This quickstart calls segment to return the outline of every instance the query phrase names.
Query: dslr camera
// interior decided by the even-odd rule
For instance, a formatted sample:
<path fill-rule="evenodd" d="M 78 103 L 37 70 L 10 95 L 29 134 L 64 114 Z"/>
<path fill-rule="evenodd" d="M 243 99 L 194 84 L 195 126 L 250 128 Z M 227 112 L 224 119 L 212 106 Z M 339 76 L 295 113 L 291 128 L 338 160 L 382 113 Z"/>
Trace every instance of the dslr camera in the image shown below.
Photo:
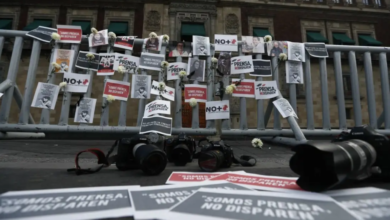
<path fill-rule="evenodd" d="M 119 140 L 117 145 L 116 166 L 119 170 L 141 169 L 145 173 L 149 175 L 157 175 L 161 173 L 165 168 L 167 164 L 167 156 L 165 152 L 156 145 L 158 144 L 162 145 L 163 141 L 158 134 L 150 133 L 149 137 L 145 135 L 140 134 L 132 137 L 133 138 L 124 138 Z"/>
<path fill-rule="evenodd" d="M 232 163 L 234 162 L 234 158 L 233 149 L 229 145 L 225 144 L 223 140 L 217 141 L 209 141 L 208 139 L 199 140 L 199 145 L 201 149 L 198 155 L 198 164 L 201 170 L 208 172 L 213 172 L 221 168 L 227 168 L 231 167 Z M 206 141 L 202 143 L 202 141 Z"/>
<path fill-rule="evenodd" d="M 390 143 L 389 138 L 384 135 L 377 132 L 367 125 L 354 127 L 348 132 L 343 132 L 336 138 L 330 142 L 320 142 L 310 141 L 304 144 L 297 145 L 292 149 L 295 153 L 290 160 L 290 168 L 300 176 L 297 181 L 298 186 L 305 190 L 318 192 L 328 190 L 346 181 L 357 181 L 365 179 L 375 174 L 379 175 L 384 180 L 390 180 Z"/>
<path fill-rule="evenodd" d="M 169 162 L 173 162 L 176 166 L 185 166 L 188 162 L 192 162 L 194 155 L 196 151 L 196 144 L 195 140 L 191 137 L 187 136 L 185 133 L 181 133 L 175 138 L 170 138 L 166 140 L 165 139 L 164 149 L 167 155 L 168 159 Z"/>

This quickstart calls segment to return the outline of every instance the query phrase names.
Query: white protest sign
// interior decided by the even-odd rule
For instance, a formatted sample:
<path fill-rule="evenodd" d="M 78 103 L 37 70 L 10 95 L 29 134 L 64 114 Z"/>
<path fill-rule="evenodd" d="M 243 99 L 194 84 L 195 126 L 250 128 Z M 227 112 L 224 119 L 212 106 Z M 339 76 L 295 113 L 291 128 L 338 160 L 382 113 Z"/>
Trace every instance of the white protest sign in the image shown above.
<path fill-rule="evenodd" d="M 278 96 L 279 94 L 278 86 L 276 81 L 256 81 L 255 84 L 255 98 L 258 99 L 270 99 Z"/>
<path fill-rule="evenodd" d="M 215 42 L 215 51 L 228 51 L 237 52 L 238 50 L 238 44 L 237 35 L 227 35 L 215 34 L 215 38 L 214 36 Z"/>
<path fill-rule="evenodd" d="M 139 64 L 141 58 L 125 54 L 115 53 L 115 58 L 113 70 L 118 70 L 119 66 L 123 66 L 125 68 L 125 72 L 128 73 L 132 72 L 131 70 L 135 71 L 135 70 Z"/>
<path fill-rule="evenodd" d="M 175 89 L 171 87 L 165 86 L 164 90 L 160 91 L 159 88 L 159 82 L 155 81 L 152 82 L 151 90 L 151 94 L 156 95 L 160 95 L 165 98 L 171 101 L 174 101 L 175 97 Z"/>
<path fill-rule="evenodd" d="M 201 182 L 183 185 L 165 185 L 157 186 L 143 187 L 136 189 L 130 190 L 131 200 L 135 210 L 134 217 L 136 219 L 159 219 L 161 211 L 167 211 L 174 205 L 185 199 L 197 190 L 201 188 L 226 189 L 224 190 L 253 190 L 242 186 L 241 186 L 224 181 L 218 181 L 214 182 Z"/>
<path fill-rule="evenodd" d="M 228 173 L 228 172 L 172 172 L 167 181 L 166 184 L 183 184 L 199 182 L 204 181 L 209 179 L 223 174 Z M 245 171 L 231 171 L 229 172 L 237 173 L 245 173 Z"/>
<path fill-rule="evenodd" d="M 344 220 L 355 220 L 359 218 L 347 210 L 334 200 L 328 196 L 320 194 L 307 192 L 293 193 L 266 192 L 260 191 L 228 190 L 201 188 L 186 199 L 172 207 L 169 211 L 163 214 L 158 218 L 161 219 L 210 220 L 232 219 L 239 220 L 251 220 L 255 219 L 268 220 L 302 219 L 319 220 L 327 220 L 331 219 Z"/>
<path fill-rule="evenodd" d="M 239 56 L 231 58 L 231 74 L 237 74 L 254 72 L 254 67 L 253 63 L 252 56 Z"/>
<path fill-rule="evenodd" d="M 296 118 L 298 118 L 298 117 L 295 112 L 293 108 L 289 102 L 289 101 L 283 98 L 281 98 L 274 101 L 273 102 L 274 106 L 276 107 L 283 118 L 288 118 L 286 117 L 292 116 Z"/>
<path fill-rule="evenodd" d="M 87 74 L 83 74 L 69 73 L 65 72 L 64 74 L 63 81 L 67 83 L 66 87 L 66 91 L 68 92 L 77 93 L 86 93 L 89 85 L 91 75 Z"/>
<path fill-rule="evenodd" d="M 93 219 L 110 218 L 129 217 L 133 215 L 134 210 L 129 197 L 129 190 L 140 187 L 138 186 L 115 186 L 111 187 L 101 187 L 79 188 L 44 190 L 22 191 L 13 191 L 0 195 L 0 219 L 17 219 L 40 220 L 72 220 Z"/>
<path fill-rule="evenodd" d="M 188 64 L 187 63 L 179 62 L 175 62 L 173 63 L 169 63 L 169 65 L 167 69 L 167 80 L 176 80 L 180 78 L 179 75 L 180 72 L 183 71 L 187 71 Z"/>
<path fill-rule="evenodd" d="M 229 119 L 230 117 L 230 113 L 229 100 L 224 100 L 222 101 L 214 101 L 206 102 L 206 120 L 225 119 Z"/>
<path fill-rule="evenodd" d="M 170 115 L 171 111 L 171 102 L 169 101 L 159 100 L 155 100 L 146 105 L 145 108 L 144 117 L 148 117 L 148 116 L 156 114 L 163 114 Z"/>

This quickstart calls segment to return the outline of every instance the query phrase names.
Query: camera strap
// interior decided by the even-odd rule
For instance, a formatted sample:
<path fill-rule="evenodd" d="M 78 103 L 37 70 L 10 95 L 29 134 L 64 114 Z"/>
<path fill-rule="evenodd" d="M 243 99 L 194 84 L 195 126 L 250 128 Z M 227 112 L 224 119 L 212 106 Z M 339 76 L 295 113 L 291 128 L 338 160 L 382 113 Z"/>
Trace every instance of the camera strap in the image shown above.
<path fill-rule="evenodd" d="M 78 175 L 85 174 L 89 174 L 94 173 L 100 171 L 103 167 L 107 167 L 109 166 L 116 161 L 116 155 L 112 156 L 110 156 L 118 144 L 118 140 L 117 139 L 106 155 L 99 149 L 95 148 L 91 148 L 86 150 L 81 151 L 76 155 L 75 160 L 75 166 L 76 168 L 67 169 L 68 172 L 74 172 Z M 99 166 L 95 168 L 82 169 L 79 164 L 79 156 L 83 153 L 84 153 L 87 152 L 94 154 L 97 158 L 98 160 L 97 162 Z"/>
<path fill-rule="evenodd" d="M 233 163 L 242 165 L 243 166 L 248 167 L 255 166 L 257 162 L 257 161 L 254 157 L 246 155 L 239 156 L 241 157 L 238 160 L 233 154 Z"/>

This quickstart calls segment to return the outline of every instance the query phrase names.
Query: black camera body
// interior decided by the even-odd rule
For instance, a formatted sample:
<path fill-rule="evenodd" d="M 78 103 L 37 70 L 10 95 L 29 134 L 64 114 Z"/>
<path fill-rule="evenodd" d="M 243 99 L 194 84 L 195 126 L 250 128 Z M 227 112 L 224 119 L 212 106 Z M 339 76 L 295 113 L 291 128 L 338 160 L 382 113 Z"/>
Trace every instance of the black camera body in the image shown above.
<path fill-rule="evenodd" d="M 145 173 L 151 175 L 156 175 L 160 173 L 165 169 L 167 162 L 167 157 L 164 151 L 154 144 L 152 144 L 150 138 L 145 135 L 136 135 L 131 138 L 124 138 L 119 140 L 117 145 L 116 166 L 121 171 L 133 169 L 141 169 Z"/>
<path fill-rule="evenodd" d="M 201 150 L 199 153 L 198 162 L 199 167 L 204 171 L 209 172 L 213 172 L 219 169 L 220 168 L 228 168 L 232 165 L 234 158 L 233 148 L 223 142 L 225 141 L 219 140 L 221 141 L 207 141 L 205 144 L 201 145 L 200 144 Z M 201 142 L 200 140 L 199 143 Z"/>
<path fill-rule="evenodd" d="M 166 139 L 164 145 L 164 149 L 167 155 L 168 159 L 169 162 L 173 162 L 175 165 L 179 166 L 183 166 L 187 164 L 188 162 L 192 162 L 193 159 L 196 151 L 196 144 L 195 140 L 191 137 L 183 133 L 180 133 L 176 138 L 172 138 Z"/>

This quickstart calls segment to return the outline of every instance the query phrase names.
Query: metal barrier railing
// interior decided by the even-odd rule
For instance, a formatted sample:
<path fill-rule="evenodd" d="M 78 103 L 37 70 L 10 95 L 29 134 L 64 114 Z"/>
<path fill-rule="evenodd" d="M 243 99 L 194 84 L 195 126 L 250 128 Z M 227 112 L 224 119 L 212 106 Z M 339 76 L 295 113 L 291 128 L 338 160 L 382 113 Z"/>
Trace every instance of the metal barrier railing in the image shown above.
<path fill-rule="evenodd" d="M 390 97 L 388 67 L 386 53 L 390 53 L 390 48 L 382 47 L 373 47 L 326 45 L 327 50 L 333 54 L 339 125 L 339 129 L 332 129 L 330 122 L 327 63 L 326 58 L 319 58 L 322 116 L 322 129 L 315 129 L 310 56 L 306 51 L 306 60 L 303 64 L 304 73 L 305 101 L 307 124 L 306 129 L 300 129 L 296 119 L 292 117 L 286 118 L 292 129 L 282 129 L 279 112 L 273 106 L 272 101 L 282 96 L 270 100 L 264 113 L 264 100 L 257 100 L 257 129 L 248 129 L 246 108 L 247 110 L 246 98 L 240 98 L 240 121 L 239 129 L 231 129 L 230 120 L 222 120 L 222 135 L 233 136 L 259 136 L 264 137 L 287 136 L 295 136 L 296 141 L 306 141 L 305 136 L 334 136 L 347 129 L 341 57 L 341 52 L 347 52 L 350 71 L 354 118 L 355 125 L 362 125 L 362 114 L 356 57 L 356 53 L 364 53 L 364 64 L 369 124 L 383 134 L 390 135 Z M 33 40 L 31 55 L 24 94 L 23 98 L 16 84 L 15 84 L 25 36 L 26 32 L 0 30 L 0 56 L 4 45 L 5 38 L 15 38 L 7 78 L 0 86 L 0 92 L 4 92 L 0 109 L 0 132 L 33 132 L 56 133 L 87 133 L 124 135 L 138 133 L 145 106 L 145 99 L 139 99 L 137 127 L 126 126 L 127 110 L 127 101 L 121 101 L 118 125 L 114 126 L 108 124 L 109 112 L 109 105 L 102 110 L 100 126 L 82 125 L 68 125 L 69 106 L 72 94 L 67 92 L 62 104 L 61 113 L 58 125 L 49 124 L 51 111 L 43 108 L 39 124 L 35 124 L 31 115 L 29 114 L 38 63 L 41 47 L 41 41 Z M 205 128 L 199 128 L 198 107 L 193 108 L 192 128 L 182 128 L 182 107 L 181 98 L 182 94 L 179 79 L 175 85 L 176 92 L 174 121 L 172 134 L 177 134 L 181 132 L 185 132 L 191 135 L 216 135 L 215 121 L 208 120 Z M 379 54 L 379 61 L 383 108 L 383 114 L 377 119 L 371 54 Z M 11 103 L 13 96 L 21 109 L 18 124 L 8 124 Z M 207 81 L 207 101 L 214 101 L 214 70 L 207 68 L 206 76 L 211 77 Z M 297 103 L 296 84 L 289 84 L 289 100 L 293 108 L 297 111 Z M 278 57 L 272 57 L 271 61 L 273 72 L 272 79 L 279 82 L 279 73 L 278 68 L 273 68 L 278 65 Z M 94 71 L 90 70 L 84 72 L 91 75 L 91 81 L 85 97 L 91 96 Z M 273 110 L 273 129 L 267 129 L 267 125 L 272 113 Z M 53 84 L 55 75 L 51 76 L 49 68 L 48 75 L 48 82 Z M 79 50 L 79 44 L 72 44 L 71 48 L 77 54 Z M 229 77 L 225 75 L 222 79 L 225 85 L 229 85 Z M 129 82 L 129 74 L 124 74 L 122 81 Z M 167 44 L 163 43 L 161 51 L 165 54 Z M 207 57 L 207 66 L 211 67 L 211 57 Z M 135 44 L 143 44 L 143 39 L 136 39 Z M 89 52 L 96 52 L 96 48 L 90 48 Z M 126 50 L 125 54 L 132 54 L 131 50 Z M 246 74 L 241 74 L 239 78 L 244 79 Z M 181 62 L 182 57 L 177 57 L 176 61 Z M 240 46 L 238 55 L 243 55 Z M 257 77 L 256 81 L 261 81 L 263 77 Z M 159 80 L 162 80 L 162 73 L 159 73 Z M 53 49 L 61 47 L 57 43 Z M 261 58 L 262 54 L 258 54 L 255 58 Z M 384 130 L 379 128 L 384 122 Z M 107 51 L 111 52 L 112 48 L 108 46 Z M 229 100 L 228 95 L 222 99 Z M 141 74 L 147 74 L 143 69 Z M 210 49 L 215 50 L 212 44 Z M 86 41 L 85 35 L 82 42 Z"/>

